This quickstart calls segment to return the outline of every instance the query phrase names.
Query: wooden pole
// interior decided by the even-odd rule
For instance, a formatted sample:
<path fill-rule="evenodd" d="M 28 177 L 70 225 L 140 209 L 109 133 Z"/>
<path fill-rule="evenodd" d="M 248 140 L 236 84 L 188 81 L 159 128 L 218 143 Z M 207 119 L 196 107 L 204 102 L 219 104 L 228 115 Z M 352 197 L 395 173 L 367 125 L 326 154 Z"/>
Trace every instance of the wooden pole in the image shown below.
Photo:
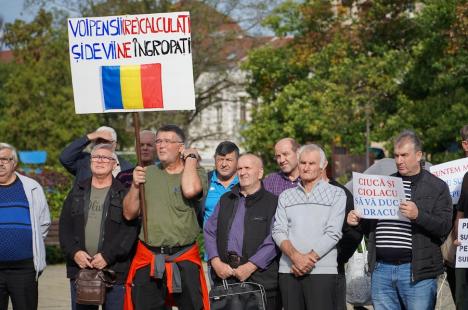
<path fill-rule="evenodd" d="M 139 189 L 139 194 L 140 208 L 142 216 L 143 233 L 144 239 L 145 244 L 148 242 L 147 221 L 147 214 L 145 196 L 145 188 L 144 184 L 140 184 Z M 138 165 L 142 167 L 143 165 L 141 161 L 140 137 L 140 121 L 138 112 L 133 112 L 133 121 L 135 134 L 136 146 L 135 145 L 136 150 Z"/>

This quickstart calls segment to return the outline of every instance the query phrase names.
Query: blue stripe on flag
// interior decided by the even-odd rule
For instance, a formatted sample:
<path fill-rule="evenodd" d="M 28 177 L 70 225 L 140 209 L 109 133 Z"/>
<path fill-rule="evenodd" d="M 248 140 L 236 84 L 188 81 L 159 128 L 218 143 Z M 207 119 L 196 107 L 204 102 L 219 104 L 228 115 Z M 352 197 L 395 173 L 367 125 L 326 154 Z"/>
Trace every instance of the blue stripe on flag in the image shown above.
<path fill-rule="evenodd" d="M 112 109 L 123 109 L 122 97 L 121 93 L 120 74 L 120 66 L 102 66 L 101 70 L 103 89 L 105 110 Z"/>

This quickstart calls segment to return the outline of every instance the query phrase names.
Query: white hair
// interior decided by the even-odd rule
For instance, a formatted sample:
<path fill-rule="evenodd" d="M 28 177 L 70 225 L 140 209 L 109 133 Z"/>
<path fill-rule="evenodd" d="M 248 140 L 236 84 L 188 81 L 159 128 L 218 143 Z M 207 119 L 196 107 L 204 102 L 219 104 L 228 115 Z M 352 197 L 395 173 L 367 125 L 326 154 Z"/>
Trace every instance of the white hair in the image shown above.
<path fill-rule="evenodd" d="M 109 150 L 111 153 L 112 159 L 113 157 L 116 161 L 117 160 L 117 156 L 114 151 L 113 145 L 111 144 L 105 143 L 101 143 L 103 144 L 98 144 L 93 147 L 91 151 L 91 155 L 93 155 L 97 150 L 104 149 Z"/>
<path fill-rule="evenodd" d="M 298 158 L 299 160 L 302 154 L 307 152 L 311 152 L 316 151 L 314 152 L 319 152 L 320 156 L 320 168 L 324 169 L 327 163 L 327 159 L 325 153 L 321 147 L 315 144 L 308 144 L 301 147 L 298 152 Z"/>
<path fill-rule="evenodd" d="M 96 131 L 107 131 L 111 133 L 112 139 L 113 141 L 111 142 L 117 142 L 117 135 L 116 131 L 112 128 L 107 126 L 103 126 L 99 127 Z"/>
<path fill-rule="evenodd" d="M 17 163 L 18 161 L 18 157 L 16 149 L 11 145 L 7 143 L 0 143 L 0 151 L 4 149 L 9 149 L 11 151 L 14 162 Z"/>

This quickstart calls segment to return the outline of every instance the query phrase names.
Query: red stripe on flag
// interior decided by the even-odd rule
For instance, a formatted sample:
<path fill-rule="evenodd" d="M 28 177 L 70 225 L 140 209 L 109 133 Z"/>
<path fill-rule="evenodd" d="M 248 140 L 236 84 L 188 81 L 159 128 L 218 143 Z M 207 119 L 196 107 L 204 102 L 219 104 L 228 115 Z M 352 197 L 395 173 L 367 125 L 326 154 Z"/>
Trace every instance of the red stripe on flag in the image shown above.
<path fill-rule="evenodd" d="M 144 108 L 163 108 L 163 96 L 162 92 L 161 69 L 161 64 L 146 64 L 141 66 L 141 84 Z"/>

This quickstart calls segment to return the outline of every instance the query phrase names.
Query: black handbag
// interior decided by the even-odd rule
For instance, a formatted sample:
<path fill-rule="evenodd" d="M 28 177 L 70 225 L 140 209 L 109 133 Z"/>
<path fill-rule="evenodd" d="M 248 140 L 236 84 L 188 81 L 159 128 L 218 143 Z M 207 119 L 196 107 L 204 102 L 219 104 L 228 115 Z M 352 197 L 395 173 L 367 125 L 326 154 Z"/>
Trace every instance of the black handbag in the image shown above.
<path fill-rule="evenodd" d="M 100 270 L 96 269 L 80 269 L 77 276 L 75 281 L 76 291 L 76 303 L 86 305 L 101 305 L 105 303 L 106 288 L 112 286 L 115 281 L 115 275 L 114 271 L 107 269 Z"/>
<path fill-rule="evenodd" d="M 266 297 L 264 287 L 259 284 L 251 282 L 245 282 L 228 284 L 226 280 L 223 280 L 223 285 L 217 286 L 212 288 L 209 294 L 210 302 L 210 310 L 266 310 Z"/>

